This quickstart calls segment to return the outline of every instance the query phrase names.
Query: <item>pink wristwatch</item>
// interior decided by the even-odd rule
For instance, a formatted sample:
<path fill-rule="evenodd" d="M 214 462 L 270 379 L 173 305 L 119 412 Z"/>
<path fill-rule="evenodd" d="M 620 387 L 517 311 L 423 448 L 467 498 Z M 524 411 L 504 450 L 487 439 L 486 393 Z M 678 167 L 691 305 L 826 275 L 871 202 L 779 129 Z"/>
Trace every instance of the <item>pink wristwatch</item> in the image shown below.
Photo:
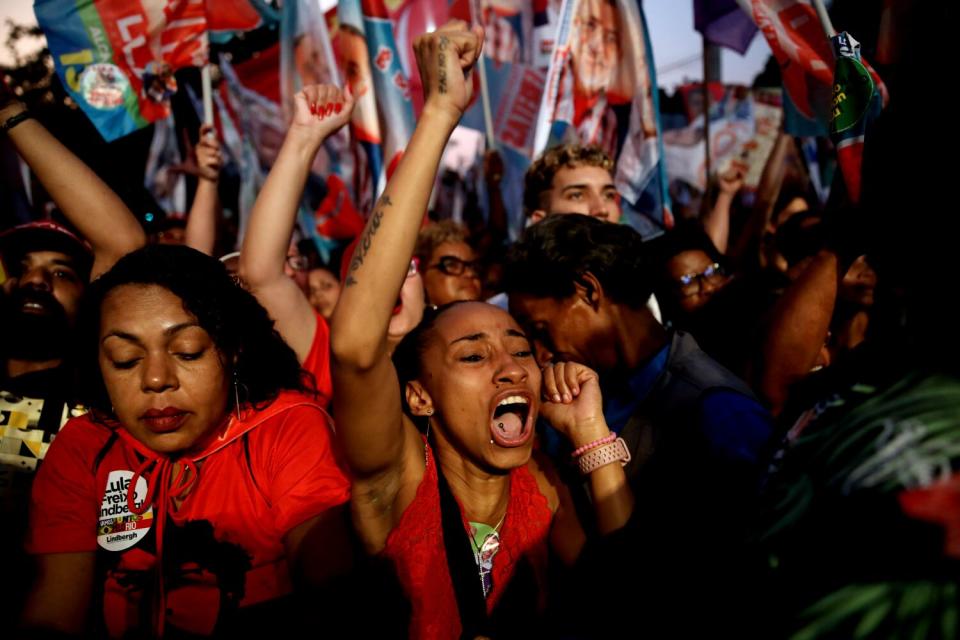
<path fill-rule="evenodd" d="M 591 450 L 579 456 L 577 460 L 580 472 L 584 475 L 588 475 L 595 470 L 601 467 L 614 462 L 619 462 L 624 466 L 632 459 L 628 448 L 625 442 L 622 438 L 618 438 L 610 443 Z"/>

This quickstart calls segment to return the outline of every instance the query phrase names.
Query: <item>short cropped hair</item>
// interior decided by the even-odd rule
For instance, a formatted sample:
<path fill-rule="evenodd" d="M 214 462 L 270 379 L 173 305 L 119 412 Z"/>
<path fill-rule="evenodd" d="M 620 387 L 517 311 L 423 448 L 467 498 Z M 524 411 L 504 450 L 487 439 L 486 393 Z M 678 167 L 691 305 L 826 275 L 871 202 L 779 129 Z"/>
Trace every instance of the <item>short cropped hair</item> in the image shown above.
<path fill-rule="evenodd" d="M 644 307 L 653 289 L 653 276 L 647 249 L 638 233 L 628 226 L 610 224 L 589 216 L 577 214 L 569 214 L 549 217 L 525 230 L 519 241 L 508 250 L 504 271 L 504 284 L 508 294 L 524 294 L 542 298 L 564 299 L 576 293 L 575 285 L 588 271 L 595 276 L 611 300 L 636 308 Z"/>
<path fill-rule="evenodd" d="M 599 167 L 613 173 L 614 163 L 607 153 L 598 147 L 567 144 L 553 147 L 547 150 L 531 164 L 525 175 L 524 200 L 524 214 L 529 217 L 535 210 L 543 208 L 542 196 L 551 189 L 555 175 L 560 169 L 587 166 Z"/>

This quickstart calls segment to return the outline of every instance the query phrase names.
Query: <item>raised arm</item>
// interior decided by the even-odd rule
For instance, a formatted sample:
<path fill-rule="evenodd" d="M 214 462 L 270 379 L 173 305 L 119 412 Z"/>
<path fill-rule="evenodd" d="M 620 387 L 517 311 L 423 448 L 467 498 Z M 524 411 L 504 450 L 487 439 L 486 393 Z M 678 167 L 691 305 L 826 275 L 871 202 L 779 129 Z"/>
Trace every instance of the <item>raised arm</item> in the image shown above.
<path fill-rule="evenodd" d="M 91 276 L 92 280 L 111 268 L 116 261 L 124 255 L 143 246 L 146 241 L 145 233 L 135 217 L 121 199 L 102 181 L 98 175 L 62 144 L 42 125 L 36 119 L 26 118 L 7 130 L 7 134 L 19 154 L 23 158 L 62 212 L 90 244 L 95 255 Z M 26 107 L 14 99 L 0 106 L 0 123 L 8 124 L 27 113 Z"/>
<path fill-rule="evenodd" d="M 728 246 L 727 256 L 744 264 L 748 260 L 753 260 L 755 251 L 759 248 L 764 231 L 770 221 L 786 170 L 786 159 L 792 147 L 792 138 L 781 132 L 765 165 L 757 190 L 756 200 L 749 218 L 733 246 Z"/>
<path fill-rule="evenodd" d="M 392 312 L 408 269 L 442 153 L 448 139 L 469 101 L 472 89 L 469 72 L 479 55 L 483 30 L 467 31 L 465 23 L 453 22 L 430 34 L 417 38 L 414 47 L 425 93 L 424 107 L 415 130 L 395 172 L 370 217 L 353 256 L 338 304 L 331 319 L 332 366 L 337 433 L 356 480 L 391 477 L 396 481 L 404 460 L 418 459 L 421 473 L 423 466 L 422 444 L 412 426 L 404 421 L 398 379 L 392 362 L 386 335 Z M 392 494 L 378 497 L 384 509 L 391 507 L 398 485 L 386 480 Z M 419 447 L 418 458 L 406 456 Z"/>
<path fill-rule="evenodd" d="M 735 197 L 743 185 L 743 174 L 736 169 L 732 169 L 718 177 L 718 192 L 716 200 L 713 206 L 704 216 L 702 222 L 704 230 L 720 253 L 726 254 L 729 240 L 731 208 Z"/>
<path fill-rule="evenodd" d="M 837 254 L 829 250 L 824 250 L 817 254 L 795 282 L 790 285 L 776 304 L 763 342 L 762 355 L 762 371 L 758 381 L 761 393 L 770 405 L 771 413 L 776 416 L 781 412 L 787 400 L 790 387 L 810 373 L 826 340 L 836 301 L 839 281 L 843 275 Z"/>
<path fill-rule="evenodd" d="M 604 418 L 598 375 L 584 365 L 571 362 L 550 363 L 543 370 L 543 394 L 545 398 L 541 406 L 541 414 L 555 428 L 566 436 L 576 451 L 613 435 Z M 608 534 L 621 528 L 627 523 L 633 511 L 634 499 L 622 465 L 615 462 L 598 467 L 589 473 L 588 480 L 598 531 L 602 534 Z"/>
<path fill-rule="evenodd" d="M 293 120 L 274 164 L 254 205 L 240 254 L 240 274 L 247 286 L 274 319 L 279 333 L 295 352 L 302 364 L 309 353 L 316 329 L 316 316 L 306 296 L 296 283 L 285 274 L 284 267 L 300 201 L 314 158 L 327 137 L 349 121 L 354 102 L 352 96 L 330 85 L 310 85 L 295 95 Z"/>
<path fill-rule="evenodd" d="M 213 255 L 216 243 L 216 235 L 218 202 L 218 183 L 222 161 L 219 144 L 212 125 L 202 125 L 198 143 L 194 151 L 196 158 L 198 184 L 187 220 L 185 232 L 186 245 L 209 255 Z"/>

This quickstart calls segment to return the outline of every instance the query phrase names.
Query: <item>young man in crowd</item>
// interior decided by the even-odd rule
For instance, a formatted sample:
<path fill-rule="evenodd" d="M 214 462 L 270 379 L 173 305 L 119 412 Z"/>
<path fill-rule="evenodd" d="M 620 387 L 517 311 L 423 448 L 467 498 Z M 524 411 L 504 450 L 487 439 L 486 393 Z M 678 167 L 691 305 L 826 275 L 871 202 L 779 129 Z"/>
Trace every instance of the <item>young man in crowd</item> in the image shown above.
<path fill-rule="evenodd" d="M 610 157 L 599 148 L 568 144 L 553 147 L 544 152 L 529 168 L 525 176 L 524 210 L 532 225 L 553 214 L 577 213 L 592 216 L 607 222 L 618 223 L 621 217 L 620 197 L 614 184 L 613 174 L 614 164 Z"/>

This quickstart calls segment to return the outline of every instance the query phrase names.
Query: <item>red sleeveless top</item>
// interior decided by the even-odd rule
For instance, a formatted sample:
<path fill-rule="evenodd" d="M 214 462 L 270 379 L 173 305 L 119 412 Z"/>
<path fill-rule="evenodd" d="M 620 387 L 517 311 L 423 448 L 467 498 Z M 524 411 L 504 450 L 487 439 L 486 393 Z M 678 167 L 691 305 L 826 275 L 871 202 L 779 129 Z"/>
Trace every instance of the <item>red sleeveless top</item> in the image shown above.
<path fill-rule="evenodd" d="M 461 624 L 444 548 L 437 470 L 431 450 L 427 444 L 425 473 L 413 501 L 403 513 L 398 524 L 389 534 L 382 555 L 393 562 L 400 583 L 412 606 L 409 637 L 415 639 L 443 639 L 460 638 Z M 486 600 L 488 614 L 492 612 L 510 581 L 519 560 L 524 557 L 530 562 L 540 583 L 545 585 L 547 558 L 547 540 L 553 516 L 546 498 L 541 494 L 535 478 L 525 465 L 510 471 L 510 495 L 505 519 L 500 530 L 500 548 L 493 561 L 493 587 Z M 530 605 L 542 609 L 545 605 L 546 589 L 540 589 L 540 601 Z M 465 533 L 470 536 L 469 522 L 464 521 Z"/>

